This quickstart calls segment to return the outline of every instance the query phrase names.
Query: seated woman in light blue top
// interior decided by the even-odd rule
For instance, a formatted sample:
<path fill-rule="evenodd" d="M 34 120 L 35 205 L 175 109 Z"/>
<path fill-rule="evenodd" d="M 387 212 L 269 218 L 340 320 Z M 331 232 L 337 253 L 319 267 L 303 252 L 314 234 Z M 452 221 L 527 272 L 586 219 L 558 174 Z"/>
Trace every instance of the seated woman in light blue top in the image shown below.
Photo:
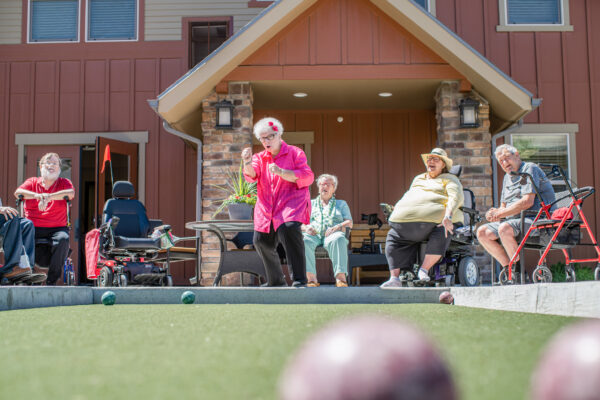
<path fill-rule="evenodd" d="M 319 196 L 311 201 L 311 211 L 310 224 L 302 226 L 305 247 L 307 280 L 309 288 L 319 286 L 316 273 L 315 248 L 322 245 L 327 251 L 332 262 L 335 276 L 337 287 L 348 287 L 346 277 L 348 265 L 348 240 L 345 235 L 346 228 L 352 228 L 352 219 L 349 208 L 346 202 L 335 198 L 335 193 L 338 183 L 337 177 L 329 174 L 322 174 L 317 180 Z"/>

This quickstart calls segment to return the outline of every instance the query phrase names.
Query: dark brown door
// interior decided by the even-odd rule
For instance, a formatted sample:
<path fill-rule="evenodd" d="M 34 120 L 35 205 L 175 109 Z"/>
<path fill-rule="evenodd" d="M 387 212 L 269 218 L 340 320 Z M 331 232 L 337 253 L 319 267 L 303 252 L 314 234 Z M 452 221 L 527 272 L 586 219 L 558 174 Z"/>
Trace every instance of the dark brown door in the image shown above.
<path fill-rule="evenodd" d="M 95 204 L 96 228 L 101 224 L 101 215 L 105 202 L 112 197 L 112 189 L 113 183 L 122 180 L 131 182 L 133 184 L 137 198 L 138 192 L 138 145 L 135 143 L 130 143 L 99 137 L 96 140 L 96 199 Z M 102 169 L 106 148 L 109 145 L 110 153 L 110 162 L 107 161 L 102 173 Z"/>
<path fill-rule="evenodd" d="M 62 161 L 61 172 L 60 177 L 66 178 L 70 180 L 74 186 L 75 196 L 71 203 L 70 218 L 71 227 L 70 238 L 70 247 L 72 250 L 71 258 L 75 267 L 75 282 L 79 282 L 78 269 L 79 260 L 78 241 L 80 240 L 79 223 L 79 210 L 80 200 L 79 196 L 80 155 L 81 150 L 79 146 L 33 146 L 27 146 L 27 158 L 25 172 L 27 177 L 40 176 L 39 165 L 39 161 L 43 155 L 50 152 L 54 152 L 58 154 Z M 59 284 L 62 284 L 63 280 L 59 278 Z"/>

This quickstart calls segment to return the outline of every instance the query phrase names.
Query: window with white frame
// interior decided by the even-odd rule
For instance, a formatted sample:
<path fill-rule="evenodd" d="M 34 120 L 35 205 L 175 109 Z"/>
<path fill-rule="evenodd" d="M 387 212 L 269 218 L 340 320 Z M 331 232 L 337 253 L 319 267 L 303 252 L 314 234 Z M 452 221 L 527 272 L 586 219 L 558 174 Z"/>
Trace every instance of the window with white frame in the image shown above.
<path fill-rule="evenodd" d="M 87 24 L 88 22 L 87 37 L 87 41 L 108 41 L 137 40 L 138 20 L 138 0 L 88 0 L 87 7 Z"/>
<path fill-rule="evenodd" d="M 414 2 L 421 6 L 423 8 L 427 11 L 433 14 L 435 14 L 434 10 L 435 8 L 435 0 L 414 0 Z"/>
<path fill-rule="evenodd" d="M 501 31 L 570 31 L 574 28 L 570 25 L 569 18 L 569 0 L 499 0 L 499 9 L 500 23 L 496 30 Z"/>
<path fill-rule="evenodd" d="M 538 164 L 540 163 L 553 164 L 560 166 L 565 172 L 567 179 L 572 180 L 573 178 L 571 156 L 571 147 L 568 133 L 520 133 L 511 135 L 511 139 L 512 145 L 518 149 L 521 159 Z M 561 177 L 552 177 L 552 183 L 555 187 L 555 191 L 565 190 L 564 183 Z"/>
<path fill-rule="evenodd" d="M 30 0 L 29 5 L 29 42 L 74 42 L 78 41 L 78 28 L 79 0 Z"/>

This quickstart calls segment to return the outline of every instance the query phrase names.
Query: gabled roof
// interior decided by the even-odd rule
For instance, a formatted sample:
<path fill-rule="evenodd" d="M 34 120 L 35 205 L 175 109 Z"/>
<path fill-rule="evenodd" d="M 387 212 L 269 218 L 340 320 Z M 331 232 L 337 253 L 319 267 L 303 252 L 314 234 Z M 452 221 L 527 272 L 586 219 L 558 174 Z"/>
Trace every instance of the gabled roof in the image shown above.
<path fill-rule="evenodd" d="M 532 94 L 506 75 L 449 29 L 411 0 L 368 0 L 375 5 L 437 54 L 468 79 L 474 89 L 490 102 L 494 119 L 494 130 L 497 131 L 520 119 L 534 108 Z M 277 0 L 270 6 L 205 59 L 159 95 L 158 99 L 150 102 L 161 117 L 173 127 L 185 131 L 189 122 L 200 107 L 202 100 L 209 95 L 217 84 L 240 64 L 310 7 L 318 0 Z"/>

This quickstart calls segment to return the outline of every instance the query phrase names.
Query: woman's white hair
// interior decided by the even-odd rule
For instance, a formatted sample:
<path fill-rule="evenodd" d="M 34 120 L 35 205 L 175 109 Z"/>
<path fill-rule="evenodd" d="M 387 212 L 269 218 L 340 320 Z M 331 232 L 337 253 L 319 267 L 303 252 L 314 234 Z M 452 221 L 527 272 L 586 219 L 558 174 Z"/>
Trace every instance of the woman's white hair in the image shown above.
<path fill-rule="evenodd" d="M 317 179 L 317 185 L 319 185 L 322 180 L 330 180 L 333 182 L 334 186 L 334 190 L 337 189 L 338 183 L 338 179 L 335 175 L 327 174 L 321 174 Z"/>
<path fill-rule="evenodd" d="M 254 124 L 253 131 L 254 134 L 257 139 L 260 140 L 260 134 L 263 133 L 269 133 L 269 134 L 273 133 L 277 134 L 281 137 L 284 131 L 283 126 L 280 121 L 274 118 L 270 117 L 264 117 Z"/>
<path fill-rule="evenodd" d="M 518 153 L 518 149 L 511 145 L 507 144 L 503 144 L 499 146 L 498 146 L 495 151 L 495 156 L 498 160 L 498 156 L 505 151 L 506 151 L 513 155 Z"/>

